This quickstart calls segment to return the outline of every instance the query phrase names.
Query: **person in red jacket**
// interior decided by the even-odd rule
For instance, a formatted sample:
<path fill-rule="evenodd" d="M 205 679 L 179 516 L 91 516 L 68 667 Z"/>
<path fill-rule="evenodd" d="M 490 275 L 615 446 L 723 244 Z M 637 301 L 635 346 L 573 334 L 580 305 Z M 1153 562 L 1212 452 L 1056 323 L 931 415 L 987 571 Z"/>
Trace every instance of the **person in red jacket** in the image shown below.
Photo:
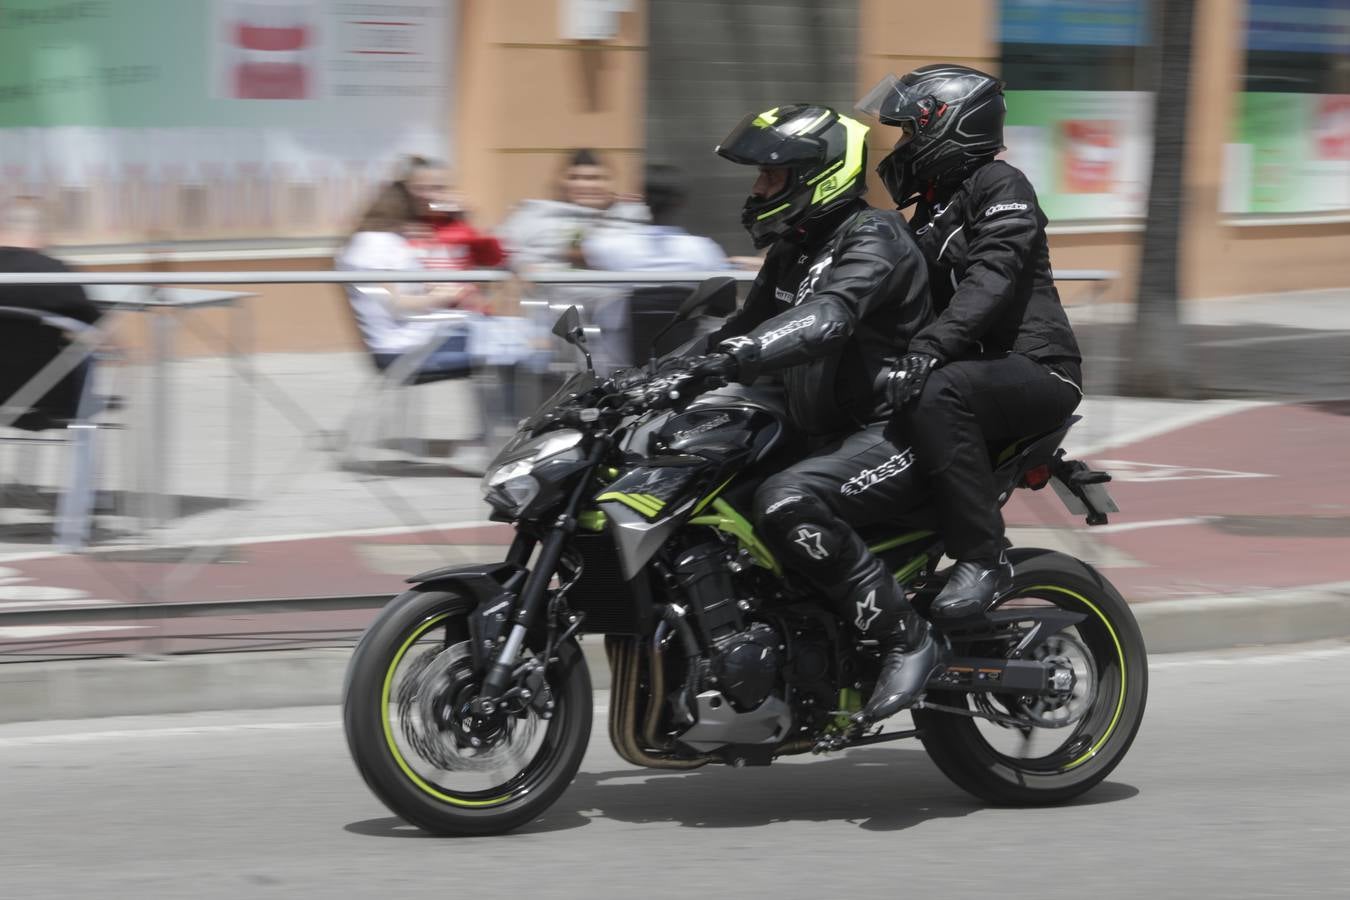
<path fill-rule="evenodd" d="M 409 220 L 416 223 L 404 235 L 419 251 L 425 268 L 433 270 L 463 270 L 500 267 L 506 261 L 506 254 L 497 238 L 480 231 L 469 222 L 462 195 L 455 189 L 449 168 L 437 162 L 417 155 L 409 158 L 403 177 L 396 182 L 406 195 L 409 206 Z M 460 297 L 456 307 L 491 315 L 491 304 L 479 289 L 472 285 L 459 285 Z"/>

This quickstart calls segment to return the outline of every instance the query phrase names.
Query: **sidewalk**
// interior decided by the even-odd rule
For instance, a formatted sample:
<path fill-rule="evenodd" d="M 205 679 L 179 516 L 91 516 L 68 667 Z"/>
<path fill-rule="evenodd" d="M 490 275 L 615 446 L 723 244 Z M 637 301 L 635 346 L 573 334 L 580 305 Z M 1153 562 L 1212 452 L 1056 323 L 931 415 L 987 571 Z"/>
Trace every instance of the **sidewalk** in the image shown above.
<path fill-rule="evenodd" d="M 1194 301 L 1183 306 L 1182 317 L 1196 398 L 1246 398 L 1272 400 L 1350 399 L 1350 288 Z M 1089 395 L 1110 394 L 1119 382 L 1124 357 L 1130 353 L 1129 340 L 1134 314 L 1132 304 L 1085 304 L 1069 308 L 1085 358 L 1086 389 Z"/>
<path fill-rule="evenodd" d="M 1135 605 L 1154 652 L 1350 635 L 1350 482 L 1343 449 L 1350 444 L 1350 403 L 1315 398 L 1350 397 L 1350 291 L 1307 295 L 1196 303 L 1186 315 L 1199 358 L 1220 367 L 1229 399 L 1150 401 L 1089 392 L 1065 449 L 1115 473 L 1112 491 L 1121 508 L 1108 526 L 1090 529 L 1067 513 L 1050 491 L 1020 493 L 1006 509 L 1014 543 L 1065 550 L 1099 567 Z M 322 433 L 337 431 L 369 369 L 355 353 L 260 356 L 255 365 L 273 385 L 255 399 L 243 483 L 230 475 L 231 419 L 225 402 L 230 375 L 223 359 L 176 362 L 175 462 L 170 473 L 182 510 L 155 542 L 187 549 L 152 551 L 112 533 L 91 553 L 73 557 L 51 551 L 44 514 L 8 508 L 0 525 L 0 610 L 146 602 L 397 593 L 405 575 L 438 565 L 498 556 L 511 534 L 502 526 L 486 526 L 476 479 L 432 463 L 408 477 L 359 475 L 337 468 Z M 74 651 L 153 653 L 345 643 L 365 625 L 372 612 L 352 612 L 93 624 L 0 625 L 0 660 Z M 417 387 L 423 435 L 454 438 L 470 435 L 474 418 L 466 383 L 452 382 Z M 1073 308 L 1090 373 L 1112 364 L 1095 347 L 1125 334 L 1120 307 Z M 61 682 L 112 679 L 112 671 L 165 673 L 172 664 L 61 664 Z M 228 677 L 224 694 L 248 703 L 290 696 L 282 687 Z M 107 446 L 105 486 L 125 487 L 122 435 L 113 432 Z M 240 657 L 255 678 L 267 678 L 258 653 Z M 19 667 L 32 691 L 43 664 Z M 292 678 L 310 651 L 279 665 Z M 107 698 L 105 688 L 87 695 L 66 686 L 63 696 Z M 246 504 L 236 492 L 242 483 L 250 491 Z M 300 678 L 296 692 L 317 689 Z M 52 709 L 77 709 L 68 698 Z M 44 481 L 55 486 L 55 466 Z"/>

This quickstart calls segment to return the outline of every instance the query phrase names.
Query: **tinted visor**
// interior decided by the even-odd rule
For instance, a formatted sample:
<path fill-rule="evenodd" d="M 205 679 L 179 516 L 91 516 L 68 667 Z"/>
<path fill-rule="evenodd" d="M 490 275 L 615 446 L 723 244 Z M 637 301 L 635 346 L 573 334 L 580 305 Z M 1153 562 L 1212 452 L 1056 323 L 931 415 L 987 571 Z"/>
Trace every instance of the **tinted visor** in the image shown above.
<path fill-rule="evenodd" d="M 767 123 L 760 115 L 752 114 L 744 117 L 741 121 L 716 148 L 717 153 L 733 162 L 746 165 L 763 166 L 778 166 L 795 165 L 823 160 L 826 150 L 824 143 L 819 138 L 787 134 L 784 130 Z"/>
<path fill-rule="evenodd" d="M 875 118 L 887 125 L 899 125 L 906 121 L 912 121 L 913 117 L 910 111 L 914 109 L 915 104 L 926 95 L 913 93 L 911 88 L 903 83 L 899 77 L 893 74 L 885 76 L 855 104 L 855 109 L 862 114 Z"/>

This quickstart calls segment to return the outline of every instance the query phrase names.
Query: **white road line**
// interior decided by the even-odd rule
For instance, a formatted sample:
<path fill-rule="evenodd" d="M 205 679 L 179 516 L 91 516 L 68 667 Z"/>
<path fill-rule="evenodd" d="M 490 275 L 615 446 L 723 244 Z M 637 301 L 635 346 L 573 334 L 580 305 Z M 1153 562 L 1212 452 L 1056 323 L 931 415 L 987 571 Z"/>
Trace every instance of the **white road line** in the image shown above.
<path fill-rule="evenodd" d="M 1229 655 L 1204 657 L 1187 654 L 1176 654 L 1185 658 L 1171 658 L 1150 662 L 1149 672 L 1177 669 L 1209 667 L 1278 665 L 1350 657 L 1350 645 L 1333 647 L 1310 649 L 1293 652 L 1285 652 L 1251 655 Z"/>
<path fill-rule="evenodd" d="M 62 637 L 80 634 L 93 634 L 107 632 L 145 629 L 150 626 L 132 625 L 108 625 L 93 623 L 84 625 L 48 625 L 4 626 L 0 627 L 0 640 L 35 640 L 54 637 Z"/>
<path fill-rule="evenodd" d="M 1288 335 L 1277 335 L 1217 340 L 1200 342 L 1192 346 L 1198 347 L 1230 347 L 1247 346 L 1268 343 L 1308 340 L 1330 337 L 1346 337 L 1348 333 L 1344 331 L 1329 330 L 1310 333 L 1303 333 Z"/>
<path fill-rule="evenodd" d="M 1199 516 L 1193 517 L 1121 523 L 1112 525 L 1092 526 L 1073 529 L 1077 532 L 1092 535 L 1118 533 L 1164 527 L 1183 526 L 1206 523 L 1219 518 L 1215 516 Z"/>
<path fill-rule="evenodd" d="M 411 526 L 394 526 L 232 538 L 223 537 L 215 540 L 157 545 L 145 545 L 126 548 L 128 552 L 142 552 L 173 549 L 191 549 L 203 546 L 232 546 L 349 537 L 371 537 L 435 531 L 451 531 L 487 527 L 500 527 L 503 523 L 484 520 L 446 522 Z M 58 551 L 41 551 L 37 552 L 0 555 L 0 563 L 31 561 L 69 555 Z M 90 554 L 89 558 L 97 560 L 97 554 Z"/>
<path fill-rule="evenodd" d="M 1159 404 L 1159 410 L 1149 424 L 1099 437 L 1092 429 L 1096 422 L 1110 422 L 1115 416 L 1109 404 L 1118 398 L 1088 396 L 1088 400 L 1092 405 L 1077 412 L 1085 416 L 1084 427 L 1080 430 L 1081 444 L 1072 432 L 1065 442 L 1071 448 L 1070 455 L 1077 458 L 1096 456 L 1105 451 L 1130 445 L 1219 418 L 1253 409 L 1274 405 L 1268 401 L 1224 400 L 1186 401 L 1167 401 Z M 1176 409 L 1175 413 L 1168 408 Z"/>
<path fill-rule="evenodd" d="M 0 748 L 55 744 L 74 744 L 126 739 L 159 739 L 167 737 L 192 736 L 227 733 L 332 729 L 340 727 L 341 723 L 337 721 L 317 722 L 241 723 L 236 724 L 137 729 L 125 729 L 28 736 L 11 738 L 0 738 Z"/>
<path fill-rule="evenodd" d="M 246 722 L 216 725 L 181 726 L 135 729 L 114 729 L 95 731 L 0 737 L 0 749 L 36 746 L 95 743 L 106 741 L 148 739 L 158 740 L 166 738 L 232 734 L 252 732 L 283 732 L 340 729 L 343 723 L 335 719 L 330 721 L 253 723 Z M 608 715 L 608 706 L 596 705 L 593 709 L 593 717 L 602 720 Z M 31 726 L 38 723 L 14 723 Z"/>

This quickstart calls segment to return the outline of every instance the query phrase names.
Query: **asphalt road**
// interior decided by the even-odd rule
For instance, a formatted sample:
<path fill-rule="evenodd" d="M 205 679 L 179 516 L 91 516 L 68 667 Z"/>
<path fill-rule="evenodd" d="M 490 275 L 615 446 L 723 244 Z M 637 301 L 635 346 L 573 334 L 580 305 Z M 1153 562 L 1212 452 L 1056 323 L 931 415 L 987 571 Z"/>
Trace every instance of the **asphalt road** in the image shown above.
<path fill-rule="evenodd" d="M 711 768 L 685 774 L 653 774 L 621 764 L 598 731 L 577 782 L 547 816 L 514 835 L 487 839 L 428 839 L 394 819 L 366 792 L 347 756 L 335 710 L 325 708 L 15 725 L 0 728 L 0 896 L 7 898 L 496 897 L 838 897 L 853 896 L 1073 898 L 1130 897 L 1344 897 L 1350 873 L 1350 715 L 1350 643 L 1276 653 L 1162 657 L 1154 661 L 1149 712 L 1133 751 L 1110 780 L 1073 806 L 1028 811 L 982 807 L 945 781 L 917 745 L 896 745 L 748 770 Z"/>

